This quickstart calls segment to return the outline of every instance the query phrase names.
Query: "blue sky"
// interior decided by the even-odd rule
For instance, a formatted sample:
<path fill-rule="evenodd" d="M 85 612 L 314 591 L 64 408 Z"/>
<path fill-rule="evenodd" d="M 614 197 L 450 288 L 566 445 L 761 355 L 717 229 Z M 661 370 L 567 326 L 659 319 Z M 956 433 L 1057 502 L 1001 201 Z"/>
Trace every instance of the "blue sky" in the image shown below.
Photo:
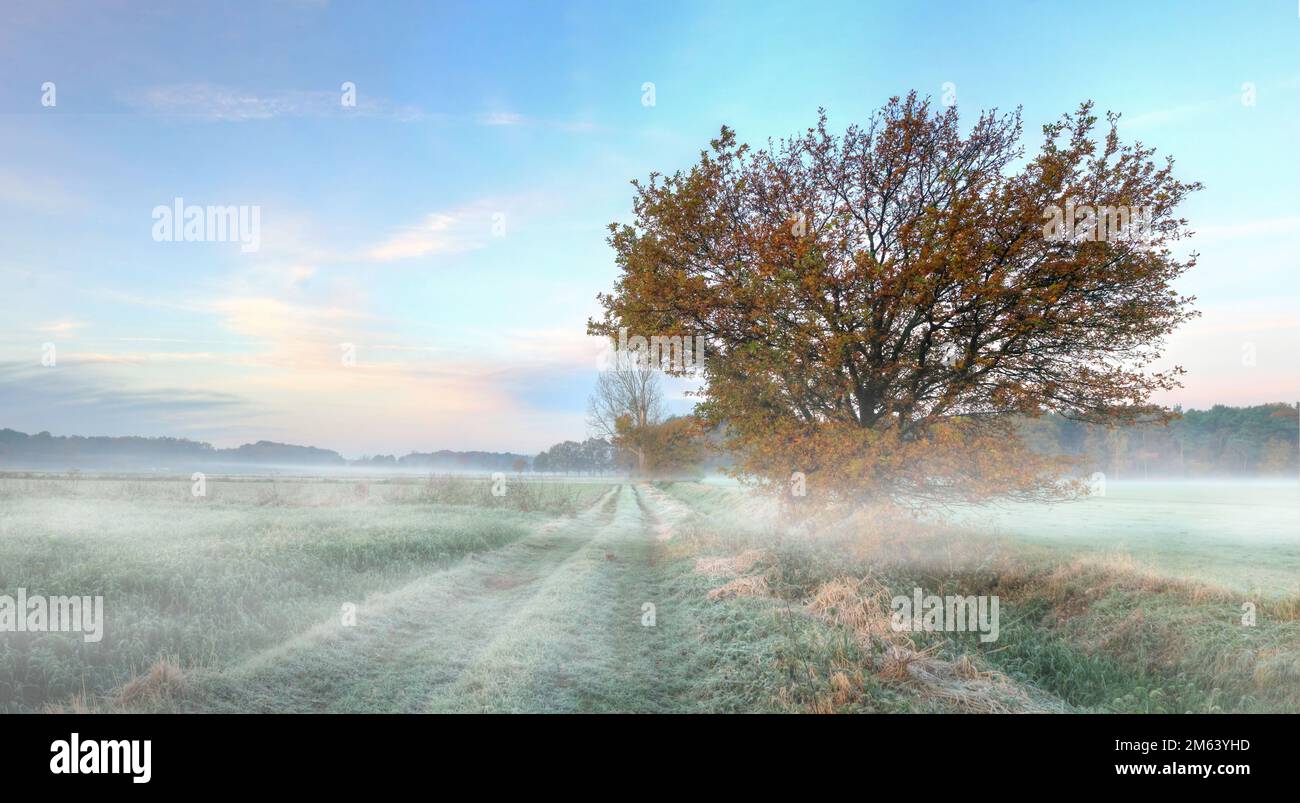
<path fill-rule="evenodd" d="M 179 3 L 156 9 L 133 3 L 44 3 L 13 9 L 0 37 L 0 426 L 67 434 L 177 435 L 230 445 L 263 438 L 320 445 L 351 455 L 454 447 L 530 451 L 585 434 L 584 411 L 600 345 L 584 335 L 584 323 L 616 276 L 603 227 L 630 216 L 631 178 L 688 167 L 724 122 L 752 143 L 800 131 L 824 105 L 835 128 L 864 119 L 890 96 L 914 89 L 940 98 L 951 82 L 962 112 L 1022 106 L 1031 149 L 1040 125 L 1088 100 L 1125 114 L 1120 133 L 1176 156 L 1181 176 L 1207 185 L 1186 207 L 1202 260 L 1180 288 L 1198 296 L 1202 316 L 1170 339 L 1168 357 L 1190 370 L 1183 389 L 1160 400 L 1197 407 L 1300 399 L 1300 14 L 1294 1 L 1243 3 L 539 3 Z M 179 197 L 192 204 L 259 206 L 261 246 L 253 253 L 232 242 L 155 242 L 152 210 Z M 340 104 L 343 82 L 356 84 L 356 107 Z M 40 364 L 46 343 L 55 344 L 55 366 Z M 54 83 L 55 106 L 42 105 L 44 83 Z M 355 365 L 343 364 L 342 343 L 354 344 Z M 643 104 L 644 83 L 654 83 L 654 106 Z"/>

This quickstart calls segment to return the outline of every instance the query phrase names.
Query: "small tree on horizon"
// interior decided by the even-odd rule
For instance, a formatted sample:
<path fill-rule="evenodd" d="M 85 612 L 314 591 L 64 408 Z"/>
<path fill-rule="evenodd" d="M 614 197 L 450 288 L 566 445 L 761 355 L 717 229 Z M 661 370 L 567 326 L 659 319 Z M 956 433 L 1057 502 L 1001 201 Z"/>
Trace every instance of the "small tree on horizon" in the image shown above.
<path fill-rule="evenodd" d="M 635 457 L 637 473 L 644 474 L 647 469 L 650 432 L 663 420 L 663 399 L 660 379 L 656 369 L 646 364 L 634 364 L 599 372 L 595 389 L 589 400 L 588 413 L 588 426 L 594 434 Z"/>

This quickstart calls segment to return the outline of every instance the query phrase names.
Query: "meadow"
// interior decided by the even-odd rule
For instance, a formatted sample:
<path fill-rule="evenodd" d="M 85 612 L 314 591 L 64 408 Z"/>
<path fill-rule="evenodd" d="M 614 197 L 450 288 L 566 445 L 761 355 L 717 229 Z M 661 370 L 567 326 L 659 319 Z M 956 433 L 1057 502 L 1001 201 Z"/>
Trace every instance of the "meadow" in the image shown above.
<path fill-rule="evenodd" d="M 345 479 L 210 477 L 200 498 L 187 478 L 10 475 L 0 478 L 0 593 L 104 595 L 104 640 L 88 644 L 76 633 L 0 633 L 0 711 L 755 711 L 825 712 L 1300 711 L 1300 498 L 1296 484 L 1205 483 L 1198 486 L 1110 483 L 1105 496 L 1056 506 L 991 506 L 920 517 L 893 510 L 868 510 L 846 518 L 803 520 L 740 487 L 714 483 L 508 477 L 503 494 L 487 479 L 449 477 Z M 913 591 L 999 596 L 1000 637 L 985 644 L 974 633 L 900 632 L 890 627 L 890 598 Z M 1255 608 L 1255 623 L 1242 624 L 1246 604 Z"/>

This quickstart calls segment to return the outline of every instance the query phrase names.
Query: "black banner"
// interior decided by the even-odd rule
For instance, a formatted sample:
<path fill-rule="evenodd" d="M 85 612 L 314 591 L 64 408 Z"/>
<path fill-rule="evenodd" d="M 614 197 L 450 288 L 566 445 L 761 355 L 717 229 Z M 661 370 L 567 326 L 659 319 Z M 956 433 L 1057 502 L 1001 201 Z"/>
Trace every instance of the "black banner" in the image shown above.
<path fill-rule="evenodd" d="M 723 772 L 728 788 L 764 787 L 777 772 L 815 784 L 820 776 L 880 770 L 921 790 L 994 782 L 1002 789 L 1045 782 L 1065 788 L 1199 787 L 1222 792 L 1261 782 L 1277 784 L 1288 778 L 1295 751 L 1291 720 L 1284 716 L 925 716 L 804 717 L 496 716 L 329 715 L 69 716 L 6 716 L 1 740 L 5 780 L 36 783 L 41 788 L 91 791 L 105 786 L 137 792 L 152 789 L 363 788 L 508 767 L 509 772 L 487 774 L 490 779 L 571 776 L 573 783 L 628 771 L 650 783 L 689 771 Z"/>

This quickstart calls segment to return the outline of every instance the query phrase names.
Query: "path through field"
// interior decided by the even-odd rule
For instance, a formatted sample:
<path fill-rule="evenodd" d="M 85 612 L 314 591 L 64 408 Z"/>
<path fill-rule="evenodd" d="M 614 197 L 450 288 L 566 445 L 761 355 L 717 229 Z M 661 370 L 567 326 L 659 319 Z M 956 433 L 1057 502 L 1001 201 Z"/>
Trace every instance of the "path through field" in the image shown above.
<path fill-rule="evenodd" d="M 207 710 L 268 711 L 514 712 L 529 711 L 680 711 L 691 707 L 682 697 L 686 680 L 670 666 L 676 631 L 689 625 L 671 614 L 656 571 L 657 551 L 663 548 L 663 523 L 674 511 L 661 511 L 646 488 L 622 484 L 578 517 L 552 522 L 502 548 L 469 557 L 455 567 L 426 576 L 391 593 L 360 603 L 355 627 L 343 627 L 333 620 L 210 678 L 199 708 Z M 656 604 L 656 626 L 642 625 L 644 603 Z"/>

